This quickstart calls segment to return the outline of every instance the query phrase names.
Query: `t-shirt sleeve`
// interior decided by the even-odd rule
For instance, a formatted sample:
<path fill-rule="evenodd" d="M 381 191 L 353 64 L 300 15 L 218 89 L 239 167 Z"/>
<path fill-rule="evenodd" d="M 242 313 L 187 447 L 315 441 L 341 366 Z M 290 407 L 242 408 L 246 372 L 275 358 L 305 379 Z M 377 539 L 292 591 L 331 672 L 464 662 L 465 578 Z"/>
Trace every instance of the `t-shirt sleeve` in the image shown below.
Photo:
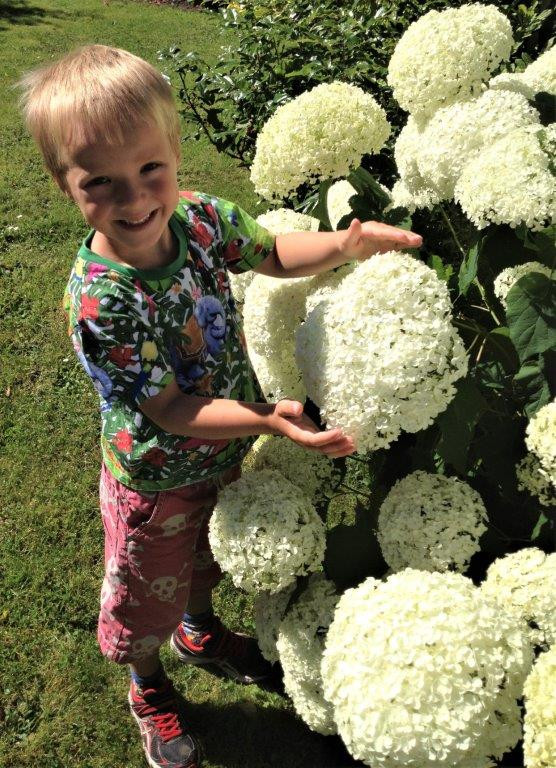
<path fill-rule="evenodd" d="M 80 361 L 102 398 L 109 404 L 121 399 L 134 409 L 146 399 L 157 394 L 165 388 L 174 375 L 169 354 L 161 334 L 153 325 L 155 311 L 140 288 L 126 290 L 114 283 L 100 279 L 93 282 L 87 292 L 82 293 L 80 307 L 72 331 L 74 347 Z"/>
<path fill-rule="evenodd" d="M 217 217 L 220 230 L 222 253 L 226 268 L 231 272 L 237 274 L 251 270 L 258 266 L 273 250 L 275 246 L 275 236 L 235 203 L 223 199 L 198 193 L 200 197 L 209 199 L 212 207 Z"/>

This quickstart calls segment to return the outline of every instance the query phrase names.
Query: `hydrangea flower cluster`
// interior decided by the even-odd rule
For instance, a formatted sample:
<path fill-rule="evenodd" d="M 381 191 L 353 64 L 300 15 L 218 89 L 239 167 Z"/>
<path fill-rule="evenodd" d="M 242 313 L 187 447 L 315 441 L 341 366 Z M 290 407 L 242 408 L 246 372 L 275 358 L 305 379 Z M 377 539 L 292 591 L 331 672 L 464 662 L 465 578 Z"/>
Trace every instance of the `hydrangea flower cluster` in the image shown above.
<path fill-rule="evenodd" d="M 438 108 L 480 93 L 485 82 L 501 61 L 509 58 L 513 42 L 512 28 L 508 19 L 493 6 L 471 3 L 456 9 L 449 9 L 439 12 L 432 10 L 410 25 L 398 42 L 389 63 L 387 81 L 393 89 L 394 97 L 402 107 L 420 120 L 426 119 Z"/>
<path fill-rule="evenodd" d="M 351 212 L 351 208 L 349 202 L 350 198 L 358 193 L 353 186 L 347 180 L 343 179 L 332 184 L 328 191 L 327 198 L 327 209 L 330 222 L 332 229 L 335 231 L 340 220 Z"/>
<path fill-rule="evenodd" d="M 556 486 L 550 482 L 546 472 L 544 472 L 538 459 L 534 454 L 528 453 L 516 466 L 516 475 L 518 482 L 518 489 L 527 491 L 532 495 L 538 497 L 540 504 L 546 506 L 556 506 Z"/>
<path fill-rule="evenodd" d="M 460 574 L 429 572 L 407 569 L 381 582 L 371 578 L 342 594 L 327 636 L 322 665 L 325 698 L 332 702 L 338 731 L 351 754 L 374 768 L 398 768 L 411 765 L 427 768 L 443 765 L 461 768 L 486 768 L 519 740 L 521 733 L 518 699 L 532 662 L 532 650 L 510 616 L 480 593 L 470 580 Z"/>
<path fill-rule="evenodd" d="M 438 414 L 445 409 L 455 393 L 454 382 L 467 372 L 467 360 L 462 342 L 450 322 L 451 306 L 447 288 L 432 269 L 410 256 L 395 252 L 388 252 L 361 263 L 343 279 L 337 290 L 315 307 L 297 333 L 296 356 L 309 396 L 320 407 L 323 418 L 331 428 L 339 426 L 356 440 L 360 452 L 388 446 L 402 431 L 415 432 L 428 426 Z"/>
<path fill-rule="evenodd" d="M 334 270 L 323 272 L 313 277 L 308 285 L 305 306 L 305 317 L 322 301 L 326 298 L 331 296 L 337 289 L 344 277 L 356 268 L 358 262 L 345 264 Z"/>
<path fill-rule="evenodd" d="M 399 480 L 389 492 L 380 509 L 378 521 L 378 538 L 385 560 L 394 572 L 409 567 L 431 571 L 455 570 L 464 573 L 473 554 L 479 550 L 479 538 L 486 529 L 486 509 L 479 494 L 466 483 L 456 478 L 416 471 Z"/>
<path fill-rule="evenodd" d="M 250 358 L 266 398 L 276 400 L 286 397 L 305 400 L 305 389 L 295 359 L 295 331 L 305 316 L 305 301 L 311 277 L 295 278 L 277 278 L 256 274 L 246 291 L 243 309 L 244 327 Z"/>
<path fill-rule="evenodd" d="M 253 609 L 254 613 L 255 627 L 259 647 L 265 659 L 272 663 L 277 662 L 279 658 L 276 646 L 278 635 L 278 629 L 287 609 L 291 597 L 297 584 L 293 583 L 283 590 L 274 594 L 263 592 L 259 593 L 255 599 Z"/>
<path fill-rule="evenodd" d="M 542 263 L 536 261 L 533 261 L 504 269 L 498 275 L 494 281 L 494 292 L 506 310 L 506 298 L 511 288 L 521 277 L 532 272 L 538 272 L 550 277 L 552 273 L 551 269 Z"/>
<path fill-rule="evenodd" d="M 548 555 L 538 548 L 529 547 L 499 558 L 489 567 L 485 581 L 481 585 L 481 592 L 498 603 L 512 618 L 515 624 L 522 624 L 523 629 L 532 645 L 548 646 L 556 642 L 556 553 Z"/>
<path fill-rule="evenodd" d="M 554 694 L 556 690 L 556 645 L 538 657 L 524 685 L 525 712 L 524 723 L 524 739 L 523 748 L 526 768 L 552 768 L 556 763 L 556 698 Z"/>
<path fill-rule="evenodd" d="M 478 155 L 465 165 L 455 186 L 454 197 L 461 205 L 464 211 L 479 230 L 491 223 L 506 223 L 513 227 L 524 224 L 533 231 L 541 229 L 556 220 L 556 180 L 550 169 L 551 158 L 556 148 L 556 123 L 546 127 L 538 126 L 521 127 L 510 132 L 489 146 L 485 146 Z"/>
<path fill-rule="evenodd" d="M 315 503 L 322 499 L 331 487 L 336 470 L 334 464 L 326 455 L 306 449 L 285 437 L 273 436 L 262 436 L 254 444 L 250 454 L 249 466 L 252 470 L 273 469 L 278 471 L 311 499 Z"/>
<path fill-rule="evenodd" d="M 324 558 L 325 540 L 324 524 L 309 499 L 277 471 L 263 470 L 250 472 L 221 491 L 209 525 L 209 541 L 215 557 L 223 570 L 229 572 L 235 585 L 249 592 L 267 591 L 273 593 L 283 590 L 295 581 L 297 577 L 319 569 Z"/>
<path fill-rule="evenodd" d="M 409 213 L 413 213 L 416 209 L 425 208 L 431 208 L 439 201 L 431 190 L 425 188 L 416 192 L 410 192 L 403 179 L 399 179 L 395 183 L 391 191 L 391 204 L 384 210 L 387 212 L 392 209 L 401 207 L 407 209 Z"/>
<path fill-rule="evenodd" d="M 291 209 L 279 208 L 259 215 L 256 221 L 276 236 L 299 231 L 318 231 L 320 222 L 316 218 L 296 212 Z M 235 300 L 240 304 L 244 302 L 246 289 L 252 281 L 256 273 L 251 270 L 237 275 L 229 272 L 230 283 Z"/>
<path fill-rule="evenodd" d="M 333 583 L 320 574 L 311 576 L 307 587 L 288 612 L 279 627 L 277 647 L 281 664 L 284 671 L 284 688 L 291 698 L 297 713 L 311 729 L 324 735 L 336 734 L 332 705 L 324 699 L 321 674 L 320 670 L 326 632 L 333 618 L 335 608 L 339 598 Z"/>
<path fill-rule="evenodd" d="M 547 479 L 552 485 L 556 487 L 556 400 L 540 408 L 530 420 L 526 432 L 526 443 L 528 450 L 538 458 L 541 468 Z"/>
<path fill-rule="evenodd" d="M 528 100 L 533 100 L 535 95 L 535 89 L 528 85 L 523 78 L 523 73 L 501 73 L 490 80 L 488 86 L 490 90 L 506 90 L 521 94 Z"/>
<path fill-rule="evenodd" d="M 352 169 L 359 166 L 363 155 L 378 153 L 388 138 L 390 129 L 386 114 L 373 97 L 354 85 L 337 81 L 330 84 L 319 85 L 280 107 L 266 123 L 257 137 L 255 157 L 251 169 L 251 179 L 258 193 L 266 199 L 283 198 L 297 189 L 301 184 L 322 179 L 346 177 Z"/>
<path fill-rule="evenodd" d="M 556 46 L 553 45 L 550 49 L 541 54 L 537 59 L 528 65 L 522 74 L 523 79 L 536 93 L 541 91 L 556 95 Z"/>
<path fill-rule="evenodd" d="M 539 115 L 523 95 L 506 90 L 487 90 L 482 96 L 441 108 L 434 114 L 420 133 L 421 144 L 416 158 L 419 174 L 440 200 L 449 200 L 453 197 L 455 185 L 465 164 L 474 158 L 484 146 L 488 146 L 511 131 L 526 126 L 539 124 Z"/>

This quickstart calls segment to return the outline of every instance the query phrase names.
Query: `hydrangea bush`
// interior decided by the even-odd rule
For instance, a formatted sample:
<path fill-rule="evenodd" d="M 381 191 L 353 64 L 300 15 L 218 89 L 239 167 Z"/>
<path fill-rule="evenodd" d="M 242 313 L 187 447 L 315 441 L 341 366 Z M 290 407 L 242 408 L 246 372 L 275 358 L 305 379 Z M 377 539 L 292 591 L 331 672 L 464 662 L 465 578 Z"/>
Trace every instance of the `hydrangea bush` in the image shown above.
<path fill-rule="evenodd" d="M 333 493 L 322 460 L 274 437 L 260 441 L 249 460 L 242 484 L 222 491 L 223 507 L 211 530 L 219 560 L 237 584 L 257 594 L 257 630 L 266 658 L 276 660 L 278 643 L 290 697 L 309 726 L 324 733 L 336 729 L 351 754 L 371 767 L 491 768 L 517 764 L 523 726 L 519 702 L 533 657 L 555 641 L 556 412 L 554 367 L 556 354 L 554 49 L 521 59 L 503 8 L 474 3 L 422 15 L 398 40 L 386 75 L 400 106 L 409 113 L 399 134 L 390 136 L 386 119 L 368 93 L 334 77 L 287 100 L 277 95 L 274 114 L 259 133 L 252 178 L 261 197 L 285 201 L 262 222 L 275 233 L 301 229 L 341 230 L 354 218 L 380 220 L 421 233 L 425 241 L 419 252 L 382 254 L 312 278 L 272 281 L 255 276 L 246 290 L 243 311 L 250 356 L 267 399 L 289 395 L 305 401 L 305 410 L 324 427 L 340 426 L 357 440 L 357 454 L 336 461 Z M 305 587 L 333 582 L 340 599 L 335 609 Z M 532 713 L 529 735 L 548 755 L 547 746 Z M 320 675 L 316 668 L 319 646 L 330 620 Z M 391 169 L 388 191 L 377 178 L 386 165 Z M 547 768 L 529 746 L 530 765 Z"/>

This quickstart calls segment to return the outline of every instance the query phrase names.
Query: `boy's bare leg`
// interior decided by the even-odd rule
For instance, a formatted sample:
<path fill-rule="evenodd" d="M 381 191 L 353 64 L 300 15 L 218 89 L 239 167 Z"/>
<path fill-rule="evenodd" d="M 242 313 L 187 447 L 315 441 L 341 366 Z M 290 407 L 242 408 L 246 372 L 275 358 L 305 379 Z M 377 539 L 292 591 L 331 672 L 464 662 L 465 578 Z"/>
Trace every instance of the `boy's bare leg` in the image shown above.
<path fill-rule="evenodd" d="M 143 659 L 135 661 L 129 665 L 132 671 L 139 677 L 149 677 L 155 674 L 158 670 L 160 666 L 160 660 L 158 650 L 157 652 Z"/>

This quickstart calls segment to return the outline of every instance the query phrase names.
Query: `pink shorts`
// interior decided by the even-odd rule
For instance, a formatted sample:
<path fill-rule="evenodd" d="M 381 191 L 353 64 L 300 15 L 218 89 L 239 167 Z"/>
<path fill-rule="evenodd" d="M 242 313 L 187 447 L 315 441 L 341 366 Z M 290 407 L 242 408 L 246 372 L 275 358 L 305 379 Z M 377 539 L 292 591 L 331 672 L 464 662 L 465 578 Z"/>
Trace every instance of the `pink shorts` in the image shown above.
<path fill-rule="evenodd" d="M 117 663 L 129 663 L 149 656 L 170 636 L 179 623 L 191 593 L 213 589 L 223 577 L 211 553 L 208 538 L 208 523 L 216 501 L 217 490 L 240 476 L 240 466 L 233 467 L 221 475 L 205 481 L 161 492 L 135 491 L 116 480 L 103 464 L 100 482 L 100 504 L 105 534 L 105 575 L 101 592 L 101 605 L 98 627 L 98 639 L 102 654 Z"/>

